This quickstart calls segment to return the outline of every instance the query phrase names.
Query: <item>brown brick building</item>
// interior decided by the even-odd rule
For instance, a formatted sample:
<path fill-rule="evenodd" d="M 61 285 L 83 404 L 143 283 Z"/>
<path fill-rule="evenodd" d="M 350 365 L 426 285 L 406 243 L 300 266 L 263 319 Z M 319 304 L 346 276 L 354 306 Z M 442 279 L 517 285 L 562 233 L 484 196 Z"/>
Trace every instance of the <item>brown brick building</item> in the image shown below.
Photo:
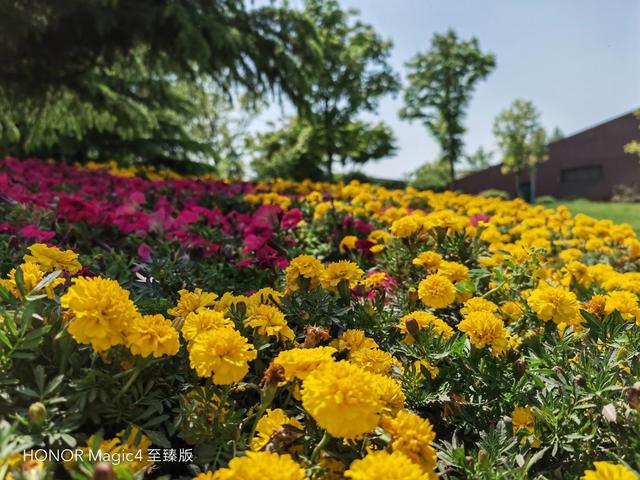
<path fill-rule="evenodd" d="M 623 146 L 633 139 L 640 140 L 639 120 L 631 113 L 622 116 L 549 144 L 549 159 L 538 166 L 537 183 L 537 196 L 550 195 L 557 198 L 585 198 L 595 200 L 609 200 L 616 185 L 640 186 L 640 162 L 637 156 L 624 153 Z M 468 193 L 478 193 L 487 189 L 498 189 L 506 191 L 512 196 L 516 195 L 516 174 L 503 175 L 498 165 L 462 178 L 455 183 L 455 188 Z M 523 172 L 518 179 L 522 192 L 528 192 L 529 181 L 528 172 Z"/>

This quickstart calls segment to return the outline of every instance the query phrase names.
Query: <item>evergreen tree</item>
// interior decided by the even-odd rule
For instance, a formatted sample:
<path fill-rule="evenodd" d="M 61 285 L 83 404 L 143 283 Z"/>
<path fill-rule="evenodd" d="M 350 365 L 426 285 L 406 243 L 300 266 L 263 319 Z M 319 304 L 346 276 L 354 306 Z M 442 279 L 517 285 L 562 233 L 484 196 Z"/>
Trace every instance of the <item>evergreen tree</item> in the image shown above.
<path fill-rule="evenodd" d="M 315 31 L 309 21 L 298 12 L 285 6 L 269 6 L 249 9 L 243 0 L 205 0 L 156 2 L 148 0 L 0 0 L 0 33 L 0 143 L 1 153 L 53 155 L 73 159 L 88 157 L 132 157 L 145 159 L 211 157 L 213 145 L 199 126 L 207 112 L 207 85 L 213 82 L 224 92 L 239 87 L 257 97 L 278 91 L 283 92 L 304 111 L 307 84 L 303 81 L 317 56 L 308 43 Z"/>

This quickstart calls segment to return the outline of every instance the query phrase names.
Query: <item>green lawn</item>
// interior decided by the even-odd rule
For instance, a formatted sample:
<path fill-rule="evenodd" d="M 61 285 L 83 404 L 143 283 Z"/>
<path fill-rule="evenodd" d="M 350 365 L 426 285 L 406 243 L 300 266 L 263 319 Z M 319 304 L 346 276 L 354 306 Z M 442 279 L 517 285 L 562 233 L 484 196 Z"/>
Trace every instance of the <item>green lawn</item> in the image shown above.
<path fill-rule="evenodd" d="M 552 204 L 544 204 L 551 207 L 555 207 L 562 204 L 567 206 L 572 214 L 582 213 L 598 219 L 610 219 L 616 223 L 629 223 L 640 235 L 640 203 L 620 203 L 594 202 L 586 200 L 572 200 L 570 201 L 558 201 Z"/>

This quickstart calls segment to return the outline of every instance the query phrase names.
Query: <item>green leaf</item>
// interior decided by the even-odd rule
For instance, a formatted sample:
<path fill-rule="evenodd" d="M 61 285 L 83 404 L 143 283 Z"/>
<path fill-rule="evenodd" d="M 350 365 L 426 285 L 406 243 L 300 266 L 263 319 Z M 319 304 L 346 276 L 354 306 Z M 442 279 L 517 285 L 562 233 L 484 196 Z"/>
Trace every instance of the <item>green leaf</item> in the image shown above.
<path fill-rule="evenodd" d="M 15 278 L 16 286 L 22 297 L 26 297 L 26 293 L 27 294 L 25 285 L 24 280 L 24 275 L 21 266 L 17 266 L 15 273 Z"/>
<path fill-rule="evenodd" d="M 43 395 L 44 391 L 46 376 L 44 368 L 42 365 L 38 365 L 34 370 L 34 376 L 36 384 L 36 385 L 41 396 Z"/>
<path fill-rule="evenodd" d="M 64 378 L 64 375 L 60 374 L 53 378 L 49 383 L 46 388 L 44 392 L 44 396 L 46 397 L 50 395 L 59 387 L 62 382 Z"/>
<path fill-rule="evenodd" d="M 0 330 L 0 341 L 10 349 L 14 346 L 12 344 L 11 342 L 3 331 Z"/>
<path fill-rule="evenodd" d="M 0 297 L 6 302 L 12 304 L 16 302 L 16 298 L 2 285 L 0 283 Z"/>

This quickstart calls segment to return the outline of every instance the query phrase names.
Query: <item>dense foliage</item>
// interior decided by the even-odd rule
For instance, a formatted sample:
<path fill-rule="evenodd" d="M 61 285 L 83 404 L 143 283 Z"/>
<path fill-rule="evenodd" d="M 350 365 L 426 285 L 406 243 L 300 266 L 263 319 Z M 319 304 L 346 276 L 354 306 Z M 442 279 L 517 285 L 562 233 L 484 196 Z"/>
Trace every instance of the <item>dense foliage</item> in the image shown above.
<path fill-rule="evenodd" d="M 522 202 L 418 190 L 390 190 L 362 183 L 324 184 L 309 182 L 233 183 L 204 178 L 181 178 L 151 170 L 80 168 L 41 160 L 0 161 L 1 218 L 0 297 L 0 475 L 12 478 L 108 478 L 112 469 L 119 478 L 279 479 L 328 478 L 377 479 L 556 479 L 635 479 L 640 465 L 640 305 L 640 242 L 631 228 Z M 96 454 L 75 462 L 25 461 L 22 452 L 69 447 Z"/>

